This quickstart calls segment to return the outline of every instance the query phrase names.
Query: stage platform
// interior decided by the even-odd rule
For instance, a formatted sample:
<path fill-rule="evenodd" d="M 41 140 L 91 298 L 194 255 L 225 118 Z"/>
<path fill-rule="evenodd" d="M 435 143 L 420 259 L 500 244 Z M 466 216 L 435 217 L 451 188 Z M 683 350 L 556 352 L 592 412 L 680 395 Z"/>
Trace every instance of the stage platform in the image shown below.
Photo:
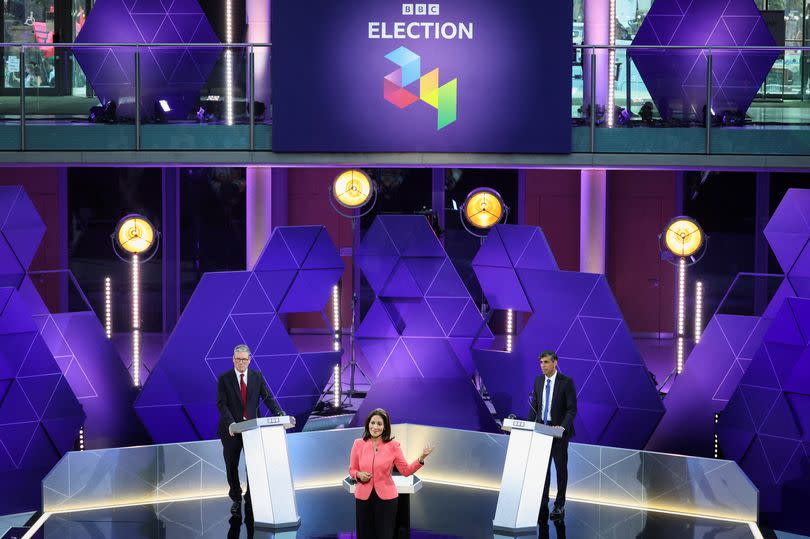
<path fill-rule="evenodd" d="M 43 481 L 43 515 L 35 527 L 28 530 L 26 537 L 70 538 L 143 537 L 248 537 L 246 523 L 230 519 L 220 441 L 206 441 L 67 453 Z M 569 450 L 569 498 L 564 528 L 551 524 L 540 528 L 541 536 L 583 538 L 622 538 L 715 537 L 727 539 L 761 537 L 757 526 L 758 492 L 735 462 L 572 443 Z M 393 431 L 408 459 L 416 456 L 427 441 L 437 446 L 427 465 L 418 472 L 425 488 L 411 496 L 411 537 L 493 537 L 492 524 L 509 436 L 505 435 L 417 425 L 394 425 Z M 351 443 L 362 434 L 360 429 L 337 429 L 289 434 L 288 445 L 301 525 L 297 530 L 274 534 L 255 529 L 256 537 L 350 537 L 354 529 L 354 499 L 339 486 L 347 471 Z"/>
<path fill-rule="evenodd" d="M 354 499 L 339 486 L 298 490 L 296 496 L 302 523 L 295 531 L 273 532 L 254 527 L 242 519 L 230 518 L 230 499 L 223 497 L 52 514 L 31 537 L 46 539 L 101 539 L 238 538 L 351 538 L 354 530 Z M 740 539 L 761 537 L 748 524 L 721 520 L 581 502 L 571 501 L 567 505 L 566 518 L 562 524 L 548 523 L 536 532 L 520 537 L 538 537 L 582 539 L 615 539 L 634 538 L 657 539 L 707 538 Z M 445 537 L 482 538 L 507 537 L 493 534 L 492 525 L 498 491 L 432 483 L 427 483 L 411 503 L 411 538 Z"/>

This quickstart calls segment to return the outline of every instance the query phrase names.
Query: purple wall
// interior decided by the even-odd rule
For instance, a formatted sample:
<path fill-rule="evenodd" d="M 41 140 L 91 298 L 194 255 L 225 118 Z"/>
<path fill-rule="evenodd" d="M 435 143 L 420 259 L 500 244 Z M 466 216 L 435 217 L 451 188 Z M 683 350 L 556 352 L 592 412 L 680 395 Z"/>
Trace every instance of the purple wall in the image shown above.
<path fill-rule="evenodd" d="M 16 288 L 24 277 L 44 232 L 44 226 L 24 190 L 19 187 L 0 187 L 0 278 L 5 286 L 0 289 L 0 491 L 6 494 L 0 498 L 0 514 L 29 510 L 38 505 L 40 497 L 39 482 L 66 450 L 72 448 L 86 416 L 55 359 L 39 332 L 26 299 Z"/>
<path fill-rule="evenodd" d="M 633 41 L 632 45 L 735 46 L 775 46 L 774 40 L 753 0 L 656 0 L 646 16 Z M 706 103 L 707 53 L 701 49 L 687 50 L 646 49 L 633 51 L 630 55 L 654 101 L 662 118 L 703 118 Z M 712 51 L 712 109 L 717 115 L 727 111 L 735 111 L 742 114 L 747 110 L 779 53 L 775 51 L 716 50 Z"/>
<path fill-rule="evenodd" d="M 184 119 L 199 101 L 199 92 L 222 53 L 222 49 L 182 47 L 186 43 L 220 43 L 218 38 L 196 0 L 176 0 L 169 2 L 158 0 L 97 0 L 77 38 L 75 43 L 179 43 L 179 47 L 140 47 L 141 89 L 141 115 L 147 117 L 153 115 L 157 99 L 165 99 L 173 110 L 166 117 Z M 118 112 L 130 117 L 134 116 L 135 79 L 135 48 L 116 48 L 74 48 L 73 52 L 94 90 L 101 100 L 114 100 L 118 105 Z"/>
<path fill-rule="evenodd" d="M 489 341 L 492 337 L 476 305 L 425 217 L 417 215 L 381 215 L 376 218 L 363 239 L 358 251 L 357 262 L 374 291 L 374 301 L 358 328 L 357 342 L 365 358 L 372 386 L 351 424 L 361 426 L 368 412 L 377 407 L 386 408 L 395 423 L 410 422 L 436 426 L 495 431 L 497 427 L 471 379 L 475 368 L 471 355 L 471 345 L 477 337 Z"/>
<path fill-rule="evenodd" d="M 633 448 L 642 448 L 665 411 L 604 276 L 593 274 L 560 271 L 541 229 L 535 226 L 498 225 L 489 234 L 472 264 L 492 309 L 517 311 L 518 319 L 529 318 L 515 338 L 512 352 L 505 351 L 502 343 L 496 348 L 476 343 L 473 357 L 499 415 L 516 414 L 524 417 L 529 411 L 528 399 L 534 378 L 539 375 L 538 354 L 545 349 L 557 350 L 560 370 L 573 378 L 578 393 L 578 413 L 575 425 L 577 442 Z"/>
<path fill-rule="evenodd" d="M 285 323 L 288 313 L 322 311 L 343 271 L 343 264 L 329 235 L 323 226 L 276 227 L 253 271 L 206 273 L 198 285 L 170 337 L 136 404 L 136 410 L 156 442 L 162 443 L 215 438 L 218 418 L 216 403 L 216 383 L 218 375 L 233 368 L 232 357 L 234 345 L 247 343 L 254 353 L 251 367 L 261 371 L 281 406 L 288 414 L 296 416 L 299 428 L 303 427 L 341 355 L 332 350 L 332 338 L 327 321 L 323 318 L 322 335 L 290 336 Z"/>

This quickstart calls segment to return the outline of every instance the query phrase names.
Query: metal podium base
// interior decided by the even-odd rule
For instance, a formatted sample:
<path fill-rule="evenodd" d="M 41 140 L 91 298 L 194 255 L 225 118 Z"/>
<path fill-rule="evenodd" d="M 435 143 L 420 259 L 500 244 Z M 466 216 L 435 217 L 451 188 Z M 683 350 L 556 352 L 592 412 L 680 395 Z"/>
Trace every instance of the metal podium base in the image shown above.
<path fill-rule="evenodd" d="M 534 533 L 538 526 L 529 526 L 518 528 L 513 528 L 495 525 L 493 521 L 493 531 L 499 533 L 497 534 L 501 536 L 516 537 L 520 537 L 525 536 L 530 533 Z"/>
<path fill-rule="evenodd" d="M 296 521 L 292 522 L 280 523 L 266 523 L 254 521 L 254 527 L 270 530 L 275 530 L 294 529 L 299 527 L 301 523 L 301 519 L 299 516 Z"/>

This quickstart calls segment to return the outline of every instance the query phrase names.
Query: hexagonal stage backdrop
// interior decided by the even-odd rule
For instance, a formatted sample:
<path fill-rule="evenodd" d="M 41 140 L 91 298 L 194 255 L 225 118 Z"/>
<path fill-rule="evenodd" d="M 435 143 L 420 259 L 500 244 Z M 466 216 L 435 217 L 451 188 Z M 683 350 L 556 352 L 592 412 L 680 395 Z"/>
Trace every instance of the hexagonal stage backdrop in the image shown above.
<path fill-rule="evenodd" d="M 357 342 L 368 367 L 368 375 L 373 380 L 371 388 L 353 420 L 352 425 L 362 425 L 367 413 L 378 406 L 389 411 L 393 422 L 494 431 L 497 427 L 472 381 L 475 368 L 471 356 L 471 345 L 477 337 L 491 341 L 492 335 L 448 256 L 425 218 L 418 215 L 382 215 L 375 218 L 358 249 L 357 262 L 374 291 L 374 301 L 357 329 Z"/>
<path fill-rule="evenodd" d="M 72 449 L 85 418 L 85 414 L 53 356 L 42 338 L 21 294 L 11 287 L 0 288 L 0 489 L 6 494 L 0 498 L 0 512 L 9 513 L 26 510 L 38 505 L 41 490 L 40 481 L 65 452 Z"/>
<path fill-rule="evenodd" d="M 136 410 L 156 442 L 163 443 L 215 438 L 218 419 L 216 401 L 217 376 L 233 368 L 233 348 L 240 343 L 247 343 L 254 353 L 251 368 L 260 370 L 281 406 L 288 414 L 297 416 L 298 428 L 302 428 L 340 358 L 341 351 L 333 351 L 332 334 L 327 330 L 321 339 L 301 339 L 288 333 L 285 323 L 286 313 L 322 311 L 344 270 L 344 265 L 326 229 L 322 226 L 276 227 L 252 271 L 206 273 L 198 285 L 169 339 L 136 404 Z M 324 330 L 330 328 L 324 319 Z"/>
<path fill-rule="evenodd" d="M 184 119 L 199 101 L 199 93 L 223 51 L 219 48 L 189 47 L 182 45 L 190 43 L 220 43 L 197 0 L 98 0 L 90 12 L 86 22 L 76 38 L 75 43 L 177 43 L 179 47 L 140 47 L 141 116 L 150 117 L 156 110 L 158 100 L 166 100 L 171 110 L 165 113 L 166 117 Z M 111 100 L 117 102 L 119 114 L 134 117 L 135 83 L 135 49 L 124 47 L 77 47 L 72 50 L 93 89 L 102 101 Z"/>
<path fill-rule="evenodd" d="M 647 450 L 706 456 L 714 455 L 715 414 L 723 411 L 753 360 L 766 352 L 762 341 L 787 297 L 810 297 L 810 250 L 805 249 L 810 236 L 810 190 L 791 189 L 785 195 L 763 231 L 769 244 L 786 275 L 764 312 L 759 316 L 716 314 L 709 321 L 700 342 L 687 357 L 682 374 L 676 379 L 666 397 L 667 412 L 649 442 Z"/>
<path fill-rule="evenodd" d="M 634 39 L 631 45 L 733 46 L 775 46 L 774 40 L 753 0 L 655 0 Z M 703 119 L 706 104 L 707 54 L 705 50 L 642 49 L 631 51 L 630 55 L 654 101 L 662 118 Z M 779 54 L 775 51 L 712 50 L 712 109 L 717 115 L 727 111 L 745 113 Z"/>
<path fill-rule="evenodd" d="M 578 412 L 575 422 L 576 442 L 632 448 L 642 448 L 663 414 L 664 408 L 606 280 L 603 275 L 560 271 L 541 229 L 537 227 L 513 225 L 497 225 L 490 232 L 472 263 L 488 301 L 495 309 L 514 309 L 519 319 L 528 315 L 528 320 L 515 337 L 511 353 L 476 343 L 472 355 L 499 415 L 515 414 L 524 418 L 527 413 L 534 379 L 539 373 L 538 354 L 545 349 L 555 350 L 559 357 L 559 369 L 573 378 L 578 394 Z"/>
<path fill-rule="evenodd" d="M 780 525 L 806 534 L 810 532 L 806 514 L 806 501 L 810 493 L 810 378 L 810 229 L 810 190 L 792 189 L 785 195 L 765 229 L 765 234 L 786 276 L 779 293 L 771 303 L 772 309 L 778 308 L 758 350 L 720 417 L 718 428 L 720 446 L 724 457 L 736 460 L 760 490 L 760 506 L 766 521 L 773 516 L 777 518 Z"/>

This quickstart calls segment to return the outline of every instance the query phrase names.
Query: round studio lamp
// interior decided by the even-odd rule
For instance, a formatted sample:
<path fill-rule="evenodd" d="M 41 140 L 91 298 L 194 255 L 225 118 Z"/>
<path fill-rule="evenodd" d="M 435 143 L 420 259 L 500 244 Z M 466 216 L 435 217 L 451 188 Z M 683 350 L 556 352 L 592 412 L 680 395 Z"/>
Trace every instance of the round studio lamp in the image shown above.
<path fill-rule="evenodd" d="M 131 214 L 122 218 L 117 224 L 112 238 L 116 254 L 123 259 L 136 255 L 143 261 L 150 259 L 156 253 L 159 240 L 159 233 L 147 218 L 138 214 Z"/>
<path fill-rule="evenodd" d="M 686 259 L 687 263 L 693 264 L 702 257 L 705 250 L 707 237 L 701 227 L 692 217 L 680 216 L 672 219 L 666 226 L 659 237 L 661 252 L 669 261 L 674 262 L 678 259 Z"/>
<path fill-rule="evenodd" d="M 357 169 L 351 169 L 343 172 L 337 176 L 330 187 L 330 201 L 335 209 L 339 214 L 349 217 L 357 217 L 365 214 L 373 207 L 376 197 L 376 191 L 375 184 L 365 172 Z M 358 215 L 346 211 L 359 210 L 365 206 L 366 210 Z"/>
<path fill-rule="evenodd" d="M 508 208 L 497 191 L 487 188 L 477 188 L 470 192 L 460 209 L 462 223 L 472 235 L 484 236 L 488 230 L 500 222 L 505 221 L 508 214 Z"/>

